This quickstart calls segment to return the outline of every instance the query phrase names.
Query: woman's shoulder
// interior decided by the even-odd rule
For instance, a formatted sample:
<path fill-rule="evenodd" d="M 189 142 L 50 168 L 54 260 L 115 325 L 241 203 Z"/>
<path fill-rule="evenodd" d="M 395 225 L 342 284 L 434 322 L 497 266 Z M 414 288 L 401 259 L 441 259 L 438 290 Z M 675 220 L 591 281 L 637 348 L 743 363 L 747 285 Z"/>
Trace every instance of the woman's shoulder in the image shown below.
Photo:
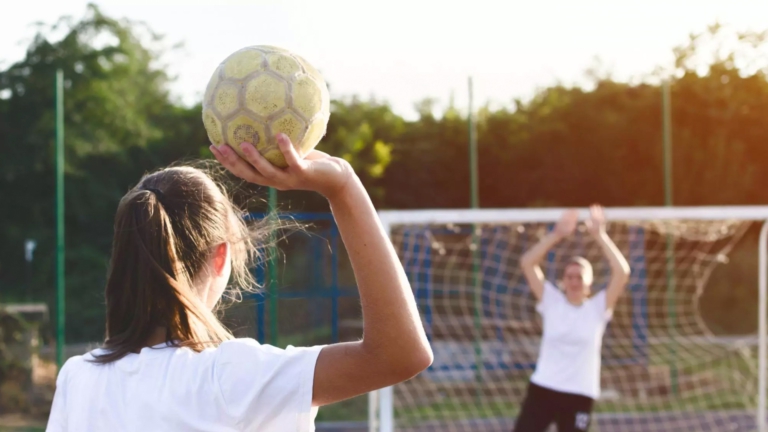
<path fill-rule="evenodd" d="M 217 355 L 232 353 L 252 353 L 266 351 L 275 348 L 269 345 L 265 345 L 252 338 L 236 338 L 228 340 L 222 342 L 213 350 L 211 352 Z"/>
<path fill-rule="evenodd" d="M 62 366 L 58 374 L 57 379 L 57 385 L 67 381 L 71 377 L 77 374 L 85 367 L 87 367 L 88 363 L 87 359 L 90 354 L 88 353 L 86 354 L 73 356 L 67 359 Z"/>
<path fill-rule="evenodd" d="M 545 279 L 543 282 L 545 294 L 546 296 L 548 292 L 550 296 L 558 297 L 564 297 L 563 290 L 555 283 L 549 280 Z"/>
<path fill-rule="evenodd" d="M 221 343 L 215 350 L 215 355 L 219 358 L 226 361 L 241 361 L 247 359 L 252 360 L 269 360 L 290 357 L 304 353 L 310 353 L 319 351 L 323 346 L 301 347 L 296 347 L 289 345 L 285 348 L 282 348 L 267 344 L 263 344 L 256 340 L 251 338 L 235 338 Z"/>
<path fill-rule="evenodd" d="M 92 355 L 89 353 L 85 353 L 87 354 L 73 356 L 67 359 L 62 367 L 62 371 L 71 371 L 76 370 L 81 368 L 88 363 L 88 359 L 92 359 Z"/>

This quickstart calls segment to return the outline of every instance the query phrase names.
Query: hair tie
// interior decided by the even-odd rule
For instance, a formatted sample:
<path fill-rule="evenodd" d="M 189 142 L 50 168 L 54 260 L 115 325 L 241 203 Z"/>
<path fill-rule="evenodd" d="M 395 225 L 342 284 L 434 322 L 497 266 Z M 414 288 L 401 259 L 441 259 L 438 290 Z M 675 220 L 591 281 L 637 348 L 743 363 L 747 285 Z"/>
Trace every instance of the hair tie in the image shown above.
<path fill-rule="evenodd" d="M 147 187 L 145 187 L 142 189 L 150 192 L 154 194 L 158 200 L 162 203 L 162 202 L 164 198 L 164 194 L 159 190 L 155 188 Z"/>

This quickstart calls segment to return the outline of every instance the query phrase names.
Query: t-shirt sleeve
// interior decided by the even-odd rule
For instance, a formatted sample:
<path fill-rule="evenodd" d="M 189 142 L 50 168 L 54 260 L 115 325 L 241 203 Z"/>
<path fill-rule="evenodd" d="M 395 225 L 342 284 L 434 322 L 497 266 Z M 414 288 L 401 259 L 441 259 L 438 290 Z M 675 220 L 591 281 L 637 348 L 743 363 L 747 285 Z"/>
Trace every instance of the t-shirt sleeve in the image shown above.
<path fill-rule="evenodd" d="M 542 315 L 546 314 L 546 312 L 552 308 L 552 306 L 561 301 L 563 297 L 563 293 L 555 286 L 550 282 L 545 280 L 543 284 L 544 288 L 543 290 L 542 297 L 539 301 L 536 306 L 536 310 Z"/>
<path fill-rule="evenodd" d="M 282 349 L 267 345 L 262 345 L 252 339 L 238 339 L 222 343 L 218 349 L 213 375 L 216 381 L 227 412 L 238 426 L 251 430 L 255 427 L 271 430 L 310 431 L 316 412 L 312 407 L 313 382 L 316 361 L 322 346 L 303 348 L 289 347 Z"/>
<path fill-rule="evenodd" d="M 66 408 L 67 402 L 67 390 L 69 377 L 71 370 L 76 367 L 76 364 L 82 361 L 79 355 L 71 358 L 66 361 L 59 372 L 56 381 L 56 387 L 52 404 L 46 428 L 46 432 L 62 432 L 67 431 L 67 412 Z"/>
<path fill-rule="evenodd" d="M 46 432 L 61 432 L 66 431 L 66 380 L 64 370 L 63 368 L 56 381 L 56 388 L 46 428 Z"/>
<path fill-rule="evenodd" d="M 591 301 L 594 311 L 605 323 L 609 322 L 613 316 L 613 310 L 607 308 L 607 297 L 606 290 L 603 290 L 598 293 L 594 295 Z"/>

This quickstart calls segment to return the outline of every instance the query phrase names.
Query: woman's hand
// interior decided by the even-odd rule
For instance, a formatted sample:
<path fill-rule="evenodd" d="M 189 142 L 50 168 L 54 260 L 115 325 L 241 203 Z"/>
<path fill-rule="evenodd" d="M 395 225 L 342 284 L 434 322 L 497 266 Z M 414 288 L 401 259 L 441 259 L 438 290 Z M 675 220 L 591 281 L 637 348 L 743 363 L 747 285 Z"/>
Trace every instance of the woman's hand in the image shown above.
<path fill-rule="evenodd" d="M 589 232 L 593 237 L 597 237 L 605 233 L 606 221 L 603 209 L 600 205 L 592 205 L 590 208 L 590 218 L 585 221 L 587 228 Z"/>
<path fill-rule="evenodd" d="M 227 145 L 218 147 L 211 145 L 210 149 L 221 164 L 236 176 L 246 181 L 280 190 L 308 190 L 317 192 L 330 199 L 342 193 L 346 186 L 355 175 L 349 163 L 344 160 L 316 150 L 311 151 L 303 159 L 299 156 L 289 138 L 284 134 L 278 134 L 276 138 L 280 150 L 283 154 L 287 163 L 287 168 L 278 168 L 265 159 L 254 146 L 249 143 L 241 143 L 240 147 L 246 158 L 241 158 L 234 150 Z"/>
<path fill-rule="evenodd" d="M 560 219 L 555 226 L 554 231 L 555 235 L 559 238 L 563 238 L 568 236 L 572 234 L 576 227 L 578 220 L 579 214 L 577 209 L 571 209 L 564 212 Z"/>

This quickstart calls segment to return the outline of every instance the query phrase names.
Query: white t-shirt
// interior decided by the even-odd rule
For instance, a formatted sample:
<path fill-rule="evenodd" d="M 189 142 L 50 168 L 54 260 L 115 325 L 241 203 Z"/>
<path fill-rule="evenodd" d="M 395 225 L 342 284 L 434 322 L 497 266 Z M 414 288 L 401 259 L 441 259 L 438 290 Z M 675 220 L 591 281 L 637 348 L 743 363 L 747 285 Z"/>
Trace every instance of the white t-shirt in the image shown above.
<path fill-rule="evenodd" d="M 556 391 L 580 395 L 595 399 L 600 396 L 600 377 L 602 340 L 606 326 L 612 316 L 612 311 L 606 309 L 606 294 L 604 290 L 586 300 L 579 306 L 569 303 L 564 293 L 548 281 L 545 281 L 543 295 L 536 308 L 543 318 L 543 333 L 537 365 L 531 380 L 534 384 Z"/>
<path fill-rule="evenodd" d="M 187 348 L 168 347 L 164 344 L 142 349 L 139 354 L 131 354 L 113 363 L 101 365 L 87 362 L 94 357 L 90 353 L 68 359 L 57 378 L 57 387 L 47 428 L 49 432 L 129 431 L 134 432 L 173 431 L 211 431 L 314 432 L 314 419 L 318 409 L 312 407 L 313 382 L 316 360 L 322 347 L 280 349 L 269 345 L 261 345 L 253 339 L 235 339 L 199 353 Z"/>

